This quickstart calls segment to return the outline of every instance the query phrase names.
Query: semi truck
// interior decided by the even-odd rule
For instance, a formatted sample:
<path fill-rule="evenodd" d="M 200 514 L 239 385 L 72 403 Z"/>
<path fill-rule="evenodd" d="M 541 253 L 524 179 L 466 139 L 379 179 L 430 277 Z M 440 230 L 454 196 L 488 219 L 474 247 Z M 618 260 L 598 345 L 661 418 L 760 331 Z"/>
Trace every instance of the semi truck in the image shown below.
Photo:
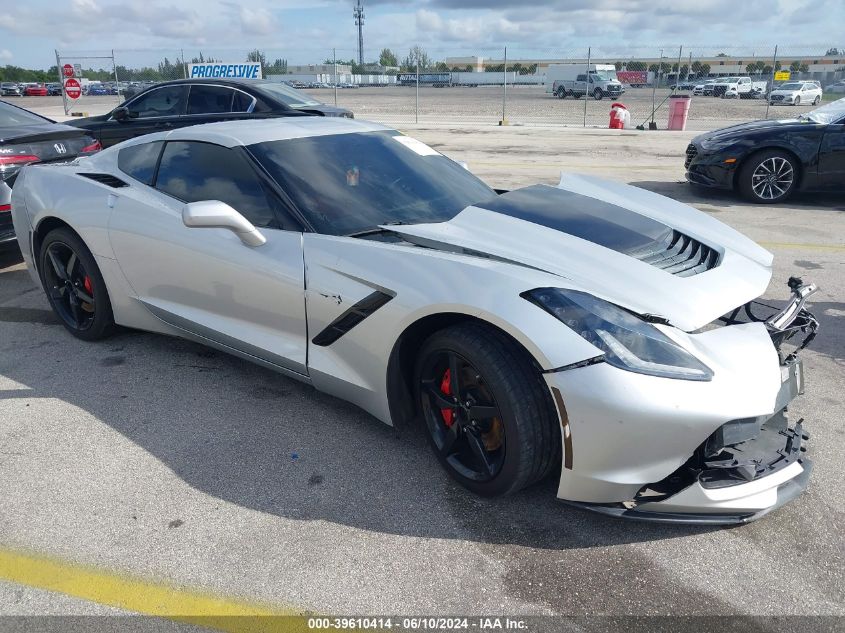
<path fill-rule="evenodd" d="M 624 88 L 617 77 L 615 66 L 611 64 L 593 64 L 575 63 L 565 63 L 561 64 L 549 64 L 546 75 L 546 92 L 553 94 L 559 98 L 564 98 L 568 96 L 579 98 L 588 94 L 598 100 L 607 97 L 616 98 L 624 92 Z"/>

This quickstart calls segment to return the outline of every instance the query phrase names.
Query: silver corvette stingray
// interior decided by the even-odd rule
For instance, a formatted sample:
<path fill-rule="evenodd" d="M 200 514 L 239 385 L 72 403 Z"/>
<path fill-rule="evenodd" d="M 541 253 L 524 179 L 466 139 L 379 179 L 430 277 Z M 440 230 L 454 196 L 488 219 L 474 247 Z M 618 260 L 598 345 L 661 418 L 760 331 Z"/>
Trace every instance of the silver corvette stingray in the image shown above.
<path fill-rule="evenodd" d="M 445 470 L 465 487 L 482 495 L 509 494 L 555 473 L 559 498 L 610 515 L 673 522 L 738 523 L 756 519 L 802 492 L 811 474 L 802 422 L 788 419 L 787 406 L 804 388 L 798 351 L 812 339 L 818 324 L 803 303 L 815 287 L 791 278 L 792 300 L 783 307 L 758 302 L 770 282 L 772 255 L 735 231 L 695 209 L 638 188 L 579 175 L 564 176 L 558 186 L 536 185 L 512 191 L 493 190 L 457 163 L 415 139 L 373 123 L 316 117 L 215 123 L 144 136 L 63 165 L 35 165 L 24 168 L 13 189 L 13 220 L 25 261 L 67 329 L 82 340 L 103 338 L 117 325 L 188 338 L 259 363 L 352 402 L 388 424 L 420 423 Z"/>

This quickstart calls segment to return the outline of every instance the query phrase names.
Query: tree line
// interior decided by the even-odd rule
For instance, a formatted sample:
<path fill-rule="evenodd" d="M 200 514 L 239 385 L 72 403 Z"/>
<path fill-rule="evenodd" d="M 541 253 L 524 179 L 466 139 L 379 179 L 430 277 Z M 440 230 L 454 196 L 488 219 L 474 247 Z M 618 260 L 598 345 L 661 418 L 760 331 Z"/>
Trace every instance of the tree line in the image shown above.
<path fill-rule="evenodd" d="M 443 61 L 436 61 L 420 46 L 411 47 L 406 56 L 400 60 L 396 52 L 388 48 L 382 48 L 377 60 L 360 65 L 354 60 L 327 59 L 323 62 L 328 65 L 336 63 L 350 66 L 353 74 L 365 74 L 368 66 L 380 66 L 387 69 L 386 73 L 421 71 L 432 72 L 471 72 L 475 68 L 470 64 L 449 66 Z M 212 57 L 205 57 L 201 51 L 198 56 L 185 60 L 176 59 L 172 61 L 167 57 L 154 66 L 131 68 L 121 64 L 114 69 L 106 68 L 84 68 L 81 76 L 92 80 L 107 81 L 115 80 L 115 73 L 120 81 L 163 81 L 185 77 L 187 63 L 213 63 L 221 61 Z M 59 80 L 58 68 L 54 65 L 46 70 L 29 69 L 13 65 L 0 66 L 0 81 L 45 83 Z M 665 74 L 678 73 L 679 64 L 666 62 L 660 64 L 634 60 L 625 62 L 615 61 L 616 70 L 647 71 Z M 264 52 L 255 48 L 247 54 L 245 61 L 261 62 L 264 74 L 287 74 L 288 62 L 283 58 L 277 58 L 269 62 Z M 521 75 L 535 74 L 538 67 L 536 63 L 526 64 L 518 62 L 510 64 L 489 64 L 484 67 L 485 72 L 514 72 Z M 780 61 L 773 65 L 760 60 L 745 65 L 747 74 L 768 75 L 783 68 Z M 712 68 L 709 64 L 698 61 L 680 65 L 680 74 L 684 76 L 690 73 L 698 77 L 708 76 Z M 793 60 L 788 69 L 794 73 L 809 72 L 808 64 Z M 845 48 L 832 47 L 826 51 L 825 56 L 845 56 Z M 729 57 L 724 53 L 719 53 L 719 57 Z"/>

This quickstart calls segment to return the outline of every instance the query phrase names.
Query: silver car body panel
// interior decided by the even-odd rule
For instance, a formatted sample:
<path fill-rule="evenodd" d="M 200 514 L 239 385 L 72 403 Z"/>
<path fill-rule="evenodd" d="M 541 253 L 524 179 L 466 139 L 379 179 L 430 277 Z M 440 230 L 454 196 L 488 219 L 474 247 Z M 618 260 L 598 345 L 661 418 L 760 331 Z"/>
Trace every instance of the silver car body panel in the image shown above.
<path fill-rule="evenodd" d="M 613 204 L 682 231 L 719 252 L 718 266 L 690 277 L 679 277 L 581 238 L 478 207 L 468 207 L 446 223 L 386 227 L 406 240 L 397 242 L 261 229 L 268 243 L 251 249 L 226 229 L 191 229 L 181 223 L 180 203 L 118 171 L 116 157 L 121 147 L 158 138 L 202 140 L 232 146 L 277 138 L 373 131 L 387 128 L 357 120 L 313 118 L 216 123 L 133 139 L 68 165 L 24 167 L 13 192 L 13 216 L 23 255 L 36 281 L 31 231 L 47 218 L 58 218 L 72 227 L 92 250 L 108 288 L 117 324 L 197 340 L 273 368 L 357 404 L 385 423 L 393 423 L 387 387 L 389 358 L 397 342 L 408 327 L 432 315 L 459 314 L 489 322 L 513 337 L 534 359 L 550 388 L 559 392 L 565 405 L 561 442 L 571 454 L 570 468 L 562 465 L 558 497 L 593 503 L 626 502 L 646 484 L 660 480 L 676 470 L 711 433 L 732 419 L 771 415 L 780 404 L 782 377 L 777 352 L 763 323 L 754 323 L 697 331 L 719 316 L 763 294 L 771 276 L 772 255 L 732 229 L 691 207 L 634 187 L 579 175 L 565 175 L 557 187 Z M 665 317 L 669 324 L 655 326 L 713 370 L 711 381 L 686 381 L 636 374 L 603 363 L 578 365 L 603 353 L 550 314 L 519 296 L 540 286 L 582 290 L 639 313 Z M 732 488 L 733 500 L 692 488 L 651 506 L 652 512 L 757 512 L 787 475 L 766 477 Z M 375 291 L 385 291 L 393 298 L 330 345 L 314 345 L 313 338 L 354 304 Z M 131 185 L 116 189 L 77 175 L 82 170 L 116 175 Z"/>

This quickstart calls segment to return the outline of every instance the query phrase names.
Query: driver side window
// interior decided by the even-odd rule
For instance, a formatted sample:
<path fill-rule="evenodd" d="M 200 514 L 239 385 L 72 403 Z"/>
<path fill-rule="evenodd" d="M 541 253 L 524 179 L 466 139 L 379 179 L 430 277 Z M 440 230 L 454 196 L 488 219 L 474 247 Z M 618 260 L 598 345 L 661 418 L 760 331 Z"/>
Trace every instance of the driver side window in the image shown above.
<path fill-rule="evenodd" d="M 190 141 L 175 141 L 166 143 L 160 162 L 154 188 L 185 202 L 194 202 L 208 200 L 219 200 L 231 206 L 257 227 L 292 229 L 294 223 L 287 219 L 274 195 L 262 181 L 247 160 L 236 150 L 209 143 Z M 283 223 L 278 222 L 277 217 L 282 217 Z"/>
<path fill-rule="evenodd" d="M 140 96 L 127 105 L 127 109 L 139 118 L 148 118 L 181 115 L 185 113 L 188 90 L 188 85 L 176 85 L 155 89 Z"/>

